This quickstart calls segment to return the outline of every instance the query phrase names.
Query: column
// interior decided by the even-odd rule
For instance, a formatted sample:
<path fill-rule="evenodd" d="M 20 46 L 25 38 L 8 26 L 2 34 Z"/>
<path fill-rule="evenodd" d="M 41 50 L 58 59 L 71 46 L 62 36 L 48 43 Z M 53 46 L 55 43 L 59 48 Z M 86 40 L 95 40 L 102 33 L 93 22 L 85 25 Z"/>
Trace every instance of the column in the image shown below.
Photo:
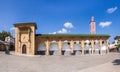
<path fill-rule="evenodd" d="M 30 36 L 31 32 L 30 34 L 30 29 L 28 29 L 28 40 L 30 43 Z"/>
<path fill-rule="evenodd" d="M 25 50 L 27 50 L 28 54 L 32 54 L 32 51 L 30 42 L 28 40 L 27 46 L 29 47 Z"/>
<path fill-rule="evenodd" d="M 62 55 L 62 51 L 61 53 L 62 49 L 62 41 L 60 39 L 58 42 L 59 54 L 60 55 Z"/>
<path fill-rule="evenodd" d="M 22 35 L 19 31 L 19 40 L 20 38 L 19 45 L 19 50 L 22 55 L 22 48 L 23 44 L 21 40 L 21 35 Z"/>
<path fill-rule="evenodd" d="M 74 41 L 72 39 L 70 42 L 71 53 L 73 53 Z"/>
<path fill-rule="evenodd" d="M 83 39 L 81 42 L 82 51 L 82 55 L 84 55 L 84 43 L 85 43 Z"/>
<path fill-rule="evenodd" d="M 16 37 L 15 35 L 16 38 L 15 40 L 16 42 L 15 46 L 16 44 L 15 49 L 16 53 L 20 53 L 21 54 L 22 53 L 21 48 L 21 44 L 20 37 L 21 37 L 19 28 L 17 27 L 15 28 L 16 32 Z"/>
<path fill-rule="evenodd" d="M 28 29 L 28 41 L 27 39 L 28 43 L 28 49 L 27 49 L 30 55 L 31 54 L 35 54 L 32 52 L 32 48 L 34 48 L 30 46 L 32 46 L 30 39 L 30 29 Z M 31 41 L 34 42 L 34 40 Z M 31 35 L 32 35 L 32 34 L 31 33 Z"/>
<path fill-rule="evenodd" d="M 102 55 L 102 39 L 99 40 L 100 46 L 100 55 Z"/>
<path fill-rule="evenodd" d="M 19 43 L 18 38 L 18 28 L 15 27 L 15 52 L 17 55 L 18 51 L 18 46 L 19 44 L 18 41 Z"/>
<path fill-rule="evenodd" d="M 108 44 L 109 40 L 107 38 L 106 43 L 107 55 L 109 53 Z"/>
<path fill-rule="evenodd" d="M 49 55 L 49 49 L 50 43 L 48 39 L 46 42 L 45 40 L 46 50 L 46 55 Z"/>
<path fill-rule="evenodd" d="M 21 55 L 22 53 L 22 47 L 21 44 L 22 46 L 21 41 L 21 34 L 19 28 L 18 30 L 18 51 Z"/>
<path fill-rule="evenodd" d="M 30 30 L 31 35 L 30 33 L 30 38 L 31 44 L 30 42 L 31 46 L 30 44 L 31 48 L 31 54 L 34 55 L 35 53 L 35 27 L 34 26 L 30 26 L 31 32 Z"/>
<path fill-rule="evenodd" d="M 94 40 L 91 40 L 91 44 L 92 50 L 92 56 L 94 53 Z"/>

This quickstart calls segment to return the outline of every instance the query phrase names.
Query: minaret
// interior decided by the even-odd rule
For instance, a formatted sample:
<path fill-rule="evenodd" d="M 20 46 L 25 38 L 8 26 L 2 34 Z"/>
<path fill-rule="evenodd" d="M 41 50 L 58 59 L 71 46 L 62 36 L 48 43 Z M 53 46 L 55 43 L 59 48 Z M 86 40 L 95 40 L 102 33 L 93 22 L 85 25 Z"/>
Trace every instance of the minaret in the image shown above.
<path fill-rule="evenodd" d="M 96 34 L 96 24 L 94 20 L 94 16 L 91 17 L 90 26 L 90 34 Z"/>

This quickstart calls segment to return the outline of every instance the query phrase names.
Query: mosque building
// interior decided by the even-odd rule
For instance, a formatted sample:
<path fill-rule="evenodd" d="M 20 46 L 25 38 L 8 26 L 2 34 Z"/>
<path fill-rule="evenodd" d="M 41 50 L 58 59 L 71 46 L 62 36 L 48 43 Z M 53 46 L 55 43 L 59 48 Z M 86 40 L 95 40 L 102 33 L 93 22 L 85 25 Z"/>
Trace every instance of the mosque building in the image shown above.
<path fill-rule="evenodd" d="M 36 23 L 20 23 L 14 24 L 15 28 L 15 53 L 18 54 L 36 55 L 85 55 L 89 54 L 93 55 L 94 54 L 98 54 L 102 55 L 103 54 L 107 54 L 109 52 L 108 45 L 110 35 L 106 34 L 96 34 L 96 26 L 93 15 L 91 18 L 90 25 L 90 34 L 36 34 L 36 31 L 37 27 Z"/>

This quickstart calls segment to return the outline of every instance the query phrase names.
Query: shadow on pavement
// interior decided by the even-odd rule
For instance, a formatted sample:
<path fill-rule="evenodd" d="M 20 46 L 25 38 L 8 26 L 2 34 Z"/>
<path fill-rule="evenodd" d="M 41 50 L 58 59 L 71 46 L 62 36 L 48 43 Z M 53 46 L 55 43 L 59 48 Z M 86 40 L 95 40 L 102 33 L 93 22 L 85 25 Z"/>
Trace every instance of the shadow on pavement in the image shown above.
<path fill-rule="evenodd" d="M 114 66 L 115 65 L 120 65 L 120 59 L 117 59 L 112 62 Z"/>

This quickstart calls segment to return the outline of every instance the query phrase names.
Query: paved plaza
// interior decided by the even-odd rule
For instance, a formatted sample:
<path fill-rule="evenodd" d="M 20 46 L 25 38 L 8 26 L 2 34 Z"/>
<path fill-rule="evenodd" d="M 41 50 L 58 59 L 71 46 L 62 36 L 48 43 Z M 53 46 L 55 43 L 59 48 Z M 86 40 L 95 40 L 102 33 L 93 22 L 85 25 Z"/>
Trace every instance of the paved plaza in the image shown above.
<path fill-rule="evenodd" d="M 120 54 L 116 53 L 115 55 L 115 53 L 111 53 L 106 55 L 94 55 L 78 56 L 31 56 L 17 55 L 11 54 L 13 55 L 5 55 L 4 52 L 0 52 L 0 72 L 120 72 Z"/>

